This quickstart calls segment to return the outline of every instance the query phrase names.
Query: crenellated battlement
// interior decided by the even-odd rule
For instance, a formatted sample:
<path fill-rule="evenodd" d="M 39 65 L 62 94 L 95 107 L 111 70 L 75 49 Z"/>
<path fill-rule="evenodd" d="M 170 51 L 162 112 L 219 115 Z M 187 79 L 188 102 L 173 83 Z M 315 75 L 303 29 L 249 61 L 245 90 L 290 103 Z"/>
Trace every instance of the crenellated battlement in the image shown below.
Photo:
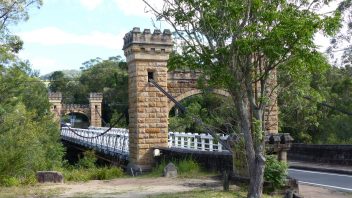
<path fill-rule="evenodd" d="M 90 100 L 102 100 L 103 98 L 103 93 L 90 93 Z"/>
<path fill-rule="evenodd" d="M 60 100 L 61 102 L 62 98 L 62 93 L 60 92 L 49 92 L 48 94 L 49 100 Z"/>
<path fill-rule="evenodd" d="M 168 54 L 171 52 L 173 44 L 171 31 L 169 29 L 165 29 L 162 33 L 160 30 L 157 29 L 156 28 L 152 34 L 150 29 L 145 29 L 142 33 L 139 27 L 132 28 L 134 29 L 126 34 L 125 33 L 123 50 L 125 51 L 125 55 L 127 56 L 133 52 L 159 53 L 164 53 Z"/>

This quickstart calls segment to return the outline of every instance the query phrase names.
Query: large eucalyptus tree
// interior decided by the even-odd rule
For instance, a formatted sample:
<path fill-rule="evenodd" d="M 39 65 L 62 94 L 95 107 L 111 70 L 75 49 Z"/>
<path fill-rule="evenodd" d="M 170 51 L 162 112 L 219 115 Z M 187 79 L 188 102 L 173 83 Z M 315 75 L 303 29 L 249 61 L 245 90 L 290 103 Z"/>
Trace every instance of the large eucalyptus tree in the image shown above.
<path fill-rule="evenodd" d="M 164 0 L 163 8 L 156 8 L 151 0 L 143 0 L 159 20 L 166 20 L 174 29 L 177 37 L 181 39 L 181 48 L 171 61 L 180 65 L 186 64 L 187 66 L 202 69 L 205 75 L 209 77 L 209 84 L 227 89 L 231 94 L 236 107 L 237 115 L 239 119 L 240 133 L 244 136 L 246 157 L 249 170 L 250 181 L 248 197 L 262 197 L 263 176 L 265 164 L 265 145 L 264 114 L 266 106 L 270 103 L 271 94 L 276 92 L 277 86 L 269 86 L 271 76 L 278 70 L 284 71 L 289 75 L 295 73 L 296 80 L 304 80 L 306 75 L 296 75 L 300 72 L 312 73 L 316 68 L 326 64 L 325 59 L 318 51 L 313 37 L 318 31 L 331 36 L 340 28 L 340 11 L 335 11 L 324 14 L 318 13 L 321 7 L 330 3 L 332 1 L 320 0 L 215 0 Z"/>

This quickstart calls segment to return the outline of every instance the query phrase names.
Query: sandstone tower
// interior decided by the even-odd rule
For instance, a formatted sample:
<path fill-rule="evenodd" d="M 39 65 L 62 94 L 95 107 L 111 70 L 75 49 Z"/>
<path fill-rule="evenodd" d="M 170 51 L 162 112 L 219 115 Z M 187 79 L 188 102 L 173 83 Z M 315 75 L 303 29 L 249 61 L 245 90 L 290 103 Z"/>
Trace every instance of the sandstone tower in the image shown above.
<path fill-rule="evenodd" d="M 103 94 L 101 93 L 90 93 L 89 101 L 90 105 L 90 124 L 91 126 L 100 127 L 102 126 L 102 121 L 101 117 L 102 107 Z"/>
<path fill-rule="evenodd" d="M 128 82 L 129 108 L 129 161 L 143 169 L 150 169 L 153 162 L 151 148 L 157 146 L 167 147 L 168 143 L 168 98 L 155 87 L 147 81 L 151 78 L 158 83 L 163 89 L 167 90 L 167 61 L 172 50 L 173 44 L 170 31 L 166 29 L 162 32 L 156 29 L 152 34 L 148 28 L 141 32 L 139 28 L 133 28 L 133 30 L 125 35 L 123 48 L 128 66 L 128 73 L 129 77 Z"/>
<path fill-rule="evenodd" d="M 51 104 L 51 105 L 50 109 L 52 113 L 53 113 L 55 117 L 53 118 L 57 121 L 60 121 L 61 116 L 62 104 L 62 93 L 60 92 L 50 92 L 48 93 L 49 101 Z"/>

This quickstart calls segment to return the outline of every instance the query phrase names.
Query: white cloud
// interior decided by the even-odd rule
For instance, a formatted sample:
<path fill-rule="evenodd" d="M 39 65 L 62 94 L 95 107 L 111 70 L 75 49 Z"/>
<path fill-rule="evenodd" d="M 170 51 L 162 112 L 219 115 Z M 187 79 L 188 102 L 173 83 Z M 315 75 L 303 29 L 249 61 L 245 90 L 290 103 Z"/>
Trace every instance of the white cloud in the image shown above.
<path fill-rule="evenodd" d="M 91 32 L 87 34 L 81 35 L 76 34 L 64 31 L 56 27 L 47 27 L 25 32 L 20 32 L 19 35 L 25 43 L 34 43 L 44 45 L 51 45 L 49 46 L 61 45 L 74 44 L 91 46 L 100 47 L 111 49 L 121 49 L 123 45 L 123 36 L 127 31 L 116 34 L 109 33 L 96 31 Z"/>
<path fill-rule="evenodd" d="M 146 14 L 146 11 L 150 11 L 150 10 L 142 0 L 115 0 L 115 2 L 119 9 L 127 16 L 134 16 L 149 17 L 153 16 L 151 12 L 147 12 Z M 153 6 L 154 6 L 160 9 L 163 4 L 163 0 L 149 0 L 148 2 Z"/>
<path fill-rule="evenodd" d="M 55 60 L 50 58 L 40 57 L 33 56 L 29 54 L 21 53 L 19 55 L 21 59 L 28 60 L 30 60 L 31 65 L 33 66 L 32 68 L 36 70 L 39 70 L 41 74 L 44 74 L 52 72 L 54 69 L 55 67 L 57 69 L 60 64 Z"/>
<path fill-rule="evenodd" d="M 80 0 L 81 5 L 82 5 L 89 10 L 93 10 L 97 8 L 100 4 L 101 6 L 101 4 L 103 0 Z"/>

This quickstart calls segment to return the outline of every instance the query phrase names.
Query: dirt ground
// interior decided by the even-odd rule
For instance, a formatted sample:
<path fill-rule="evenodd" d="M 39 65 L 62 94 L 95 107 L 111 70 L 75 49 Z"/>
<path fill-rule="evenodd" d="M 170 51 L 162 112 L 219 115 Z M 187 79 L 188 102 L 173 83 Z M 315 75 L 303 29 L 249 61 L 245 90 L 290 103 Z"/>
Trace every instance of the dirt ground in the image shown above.
<path fill-rule="evenodd" d="M 222 185 L 220 181 L 211 179 L 174 179 L 164 178 L 125 178 L 106 181 L 91 181 L 84 183 L 45 184 L 37 185 L 33 187 L 29 187 L 24 189 L 13 189 L 9 188 L 0 190 L 1 197 L 108 197 L 123 198 L 127 197 L 134 198 L 147 197 L 163 193 L 176 193 L 201 189 L 205 189 L 209 190 L 211 189 L 222 190 Z M 300 185 L 300 190 L 305 198 L 352 198 L 352 194 L 345 193 L 322 188 L 304 185 Z M 239 187 L 231 186 L 231 190 L 235 190 Z"/>
<path fill-rule="evenodd" d="M 300 184 L 299 186 L 300 192 L 303 196 L 304 194 L 304 198 L 352 198 L 352 193 L 347 193 L 339 191 L 337 191 L 325 188 L 313 186 L 306 185 L 302 185 Z"/>
<path fill-rule="evenodd" d="M 172 179 L 160 177 L 161 178 L 129 178 L 119 179 L 107 181 L 90 181 L 86 183 L 74 183 L 51 185 L 42 185 L 43 190 L 53 191 L 57 191 L 57 189 L 61 189 L 60 197 L 117 197 L 115 198 L 129 197 L 133 198 L 146 197 L 150 195 L 154 195 L 164 193 L 175 193 L 179 192 L 195 190 L 201 188 L 207 189 L 216 188 L 222 188 L 222 183 L 216 180 L 208 179 Z"/>

